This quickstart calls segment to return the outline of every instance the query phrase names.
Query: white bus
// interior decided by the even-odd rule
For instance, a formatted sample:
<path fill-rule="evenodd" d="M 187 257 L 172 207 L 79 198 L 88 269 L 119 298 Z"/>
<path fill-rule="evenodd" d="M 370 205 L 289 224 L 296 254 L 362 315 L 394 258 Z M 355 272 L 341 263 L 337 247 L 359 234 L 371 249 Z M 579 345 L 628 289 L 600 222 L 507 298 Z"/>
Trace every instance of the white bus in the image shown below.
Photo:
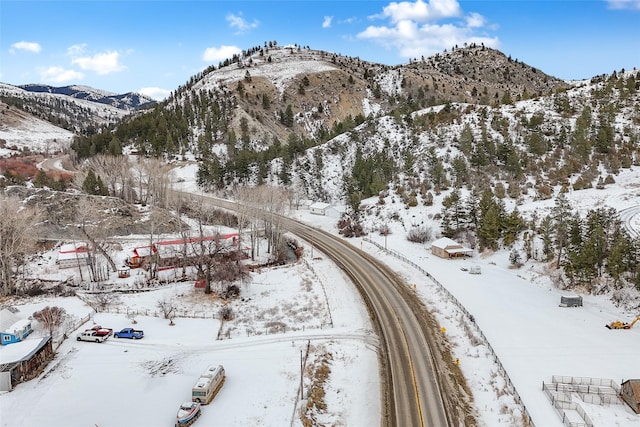
<path fill-rule="evenodd" d="M 192 401 L 204 404 L 210 403 L 222 386 L 225 379 L 225 373 L 224 368 L 220 365 L 213 367 L 209 367 L 205 372 L 201 374 L 199 378 L 192 388 Z"/>

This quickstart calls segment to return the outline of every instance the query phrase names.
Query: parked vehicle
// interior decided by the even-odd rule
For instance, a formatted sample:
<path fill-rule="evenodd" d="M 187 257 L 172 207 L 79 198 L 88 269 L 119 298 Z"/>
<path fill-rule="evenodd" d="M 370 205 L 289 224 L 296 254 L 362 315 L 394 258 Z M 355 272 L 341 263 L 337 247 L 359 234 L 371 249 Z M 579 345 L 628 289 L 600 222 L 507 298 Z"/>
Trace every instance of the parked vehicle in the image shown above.
<path fill-rule="evenodd" d="M 81 333 L 76 337 L 77 341 L 89 341 L 98 343 L 102 343 L 108 339 L 109 335 L 104 334 L 100 334 L 96 331 L 92 330 L 86 330 Z"/>
<path fill-rule="evenodd" d="M 138 330 L 131 328 L 125 328 L 121 330 L 114 333 L 114 338 L 119 338 L 140 339 L 144 337 L 144 333 L 143 330 Z"/>
<path fill-rule="evenodd" d="M 194 385 L 192 389 L 192 401 L 197 403 L 206 404 L 210 403 L 222 386 L 225 380 L 225 372 L 223 367 L 220 365 L 216 367 L 209 367 L 200 377 Z"/>
<path fill-rule="evenodd" d="M 481 274 L 481 267 L 476 265 L 469 267 L 469 274 Z"/>
<path fill-rule="evenodd" d="M 104 336 L 111 336 L 113 333 L 113 329 L 109 328 L 103 328 L 103 327 L 99 325 L 95 325 L 91 328 L 85 330 L 85 332 L 92 331 L 96 332 L 97 335 Z"/>
<path fill-rule="evenodd" d="M 629 323 L 624 322 L 620 321 L 615 321 L 609 324 L 604 325 L 609 329 L 623 329 L 627 330 L 632 328 L 636 322 L 640 321 L 640 316 L 639 316 Z"/>
<path fill-rule="evenodd" d="M 200 403 L 196 402 L 186 402 L 182 403 L 177 413 L 176 427 L 183 427 L 190 426 L 201 414 Z"/>

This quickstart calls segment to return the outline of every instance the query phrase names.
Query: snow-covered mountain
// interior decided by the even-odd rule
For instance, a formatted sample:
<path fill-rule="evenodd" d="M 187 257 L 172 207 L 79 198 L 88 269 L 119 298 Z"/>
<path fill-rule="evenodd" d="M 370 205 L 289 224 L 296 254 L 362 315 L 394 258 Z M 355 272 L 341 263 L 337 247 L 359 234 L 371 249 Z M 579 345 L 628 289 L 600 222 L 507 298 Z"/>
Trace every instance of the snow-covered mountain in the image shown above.
<path fill-rule="evenodd" d="M 0 157 L 5 157 L 27 151 L 41 153 L 53 153 L 61 151 L 69 147 L 74 135 L 73 133 L 15 107 L 0 102 L 0 108 L 2 112 L 0 114 Z"/>
<path fill-rule="evenodd" d="M 34 85 L 17 86 L 0 83 L 0 100 L 6 104 L 17 108 L 55 126 L 76 134 L 88 134 L 95 133 L 106 126 L 114 124 L 126 116 L 133 114 L 141 108 L 154 104 L 154 101 L 135 93 L 130 93 L 119 95 L 105 92 L 82 86 L 70 86 L 58 88 L 44 85 Z M 4 131 L 11 131 L 9 127 Z"/>
<path fill-rule="evenodd" d="M 154 100 L 144 95 L 134 92 L 130 92 L 123 94 L 117 94 L 92 88 L 87 86 L 75 85 L 60 87 L 54 87 L 49 85 L 35 84 L 27 84 L 25 85 L 19 85 L 19 87 L 29 92 L 59 94 L 69 96 L 73 98 L 86 100 L 103 104 L 109 105 L 116 108 L 126 110 L 132 110 L 146 107 L 150 105 L 155 104 Z"/>

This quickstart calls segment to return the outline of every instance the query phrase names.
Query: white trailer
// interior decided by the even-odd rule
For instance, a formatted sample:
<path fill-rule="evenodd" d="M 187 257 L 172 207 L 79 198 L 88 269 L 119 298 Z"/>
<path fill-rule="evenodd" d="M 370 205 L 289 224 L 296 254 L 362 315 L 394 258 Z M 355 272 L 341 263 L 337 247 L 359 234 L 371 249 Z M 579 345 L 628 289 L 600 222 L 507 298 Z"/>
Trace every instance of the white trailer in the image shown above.
<path fill-rule="evenodd" d="M 225 373 L 224 369 L 221 365 L 209 367 L 204 373 L 202 373 L 192 388 L 192 401 L 203 404 L 207 404 L 211 402 L 224 383 L 225 379 Z"/>

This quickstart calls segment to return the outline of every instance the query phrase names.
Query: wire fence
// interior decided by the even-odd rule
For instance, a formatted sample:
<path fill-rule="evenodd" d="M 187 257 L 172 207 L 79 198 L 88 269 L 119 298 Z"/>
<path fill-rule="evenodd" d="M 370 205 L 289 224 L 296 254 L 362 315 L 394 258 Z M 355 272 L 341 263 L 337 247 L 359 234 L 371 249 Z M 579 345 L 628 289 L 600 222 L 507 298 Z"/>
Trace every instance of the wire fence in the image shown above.
<path fill-rule="evenodd" d="M 307 323 L 294 322 L 290 324 L 279 321 L 270 321 L 266 320 L 256 326 L 251 326 L 242 328 L 240 325 L 225 329 L 225 325 L 229 324 L 229 321 L 225 321 L 221 310 L 223 307 L 217 311 L 208 311 L 187 309 L 173 308 L 169 315 L 159 308 L 155 309 L 146 308 L 144 309 L 133 309 L 126 307 L 106 305 L 98 308 L 97 313 L 122 314 L 133 320 L 137 317 L 152 317 L 166 319 L 172 321 L 180 318 L 220 320 L 221 324 L 218 334 L 217 339 L 222 340 L 243 336 L 255 336 L 283 334 L 289 332 L 311 330 L 321 330 L 334 327 L 330 312 L 328 322 L 321 321 L 313 323 L 305 322 Z M 88 300 L 85 296 L 79 293 L 75 295 L 90 305 L 93 305 L 95 310 L 95 304 Z M 254 323 L 259 322 L 254 318 Z"/>
<path fill-rule="evenodd" d="M 467 318 L 474 327 L 482 342 L 486 346 L 490 352 L 494 362 L 498 367 L 500 374 L 505 378 L 507 390 L 511 393 L 516 403 L 522 412 L 523 418 L 531 427 L 536 427 L 531 416 L 517 391 L 508 374 L 488 340 L 485 336 L 482 331 L 476 323 L 474 318 L 453 294 L 452 294 L 436 279 L 428 272 L 418 265 L 404 256 L 404 255 L 394 250 L 388 249 L 366 237 L 362 239 L 371 244 L 409 265 L 431 280 L 438 288 Z"/>
<path fill-rule="evenodd" d="M 65 324 L 61 331 L 54 337 L 52 337 L 53 350 L 56 351 L 65 340 L 70 337 L 72 333 L 92 318 L 93 314 L 91 312 L 85 316 L 77 320 L 72 321 Z"/>
<path fill-rule="evenodd" d="M 331 307 L 329 303 L 324 283 L 317 273 L 313 266 L 309 262 L 306 258 L 302 261 L 305 265 L 311 272 L 316 280 L 320 283 L 323 293 L 325 301 L 327 308 L 329 319 L 329 323 L 330 327 L 333 327 L 333 320 L 332 318 Z"/>

